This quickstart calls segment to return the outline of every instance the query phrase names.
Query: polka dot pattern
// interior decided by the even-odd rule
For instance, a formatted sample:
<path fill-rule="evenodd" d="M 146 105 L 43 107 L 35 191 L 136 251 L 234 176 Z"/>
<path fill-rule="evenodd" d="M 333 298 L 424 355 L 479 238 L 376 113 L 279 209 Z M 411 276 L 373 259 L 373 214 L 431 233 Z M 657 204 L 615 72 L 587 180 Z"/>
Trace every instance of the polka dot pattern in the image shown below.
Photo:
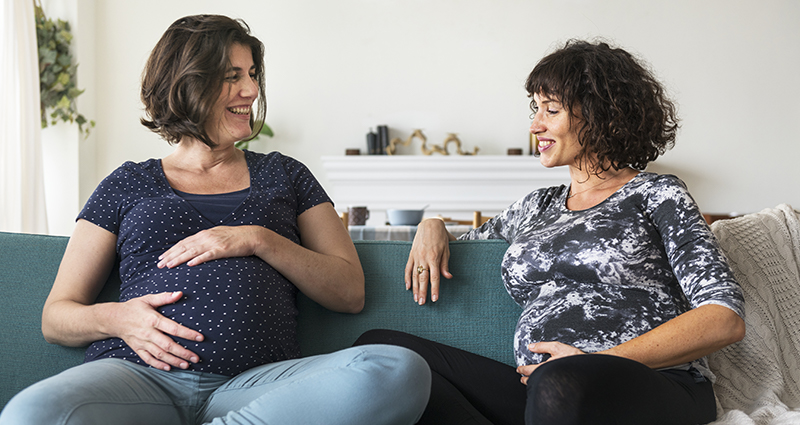
<path fill-rule="evenodd" d="M 172 269 L 157 269 L 158 256 L 179 241 L 202 230 L 219 225 L 261 225 L 299 244 L 300 238 L 296 217 L 311 207 L 331 200 L 309 170 L 302 163 L 279 153 L 261 154 L 245 151 L 251 182 L 250 193 L 232 213 L 218 222 L 211 222 L 175 193 L 168 184 L 159 160 L 153 159 L 140 163 L 126 162 L 103 181 L 90 198 L 79 216 L 117 235 L 117 251 L 120 262 L 121 290 L 120 300 L 125 301 L 148 294 L 170 291 L 184 291 L 184 299 L 159 309 L 163 315 L 203 334 L 205 339 L 202 343 L 175 338 L 179 343 L 200 356 L 200 363 L 191 366 L 192 370 L 233 376 L 258 365 L 298 357 L 300 353 L 296 335 L 296 287 L 267 263 L 255 256 L 218 259 L 191 267 L 184 264 Z M 95 342 L 86 351 L 86 361 L 112 357 L 145 364 L 119 337 Z"/>

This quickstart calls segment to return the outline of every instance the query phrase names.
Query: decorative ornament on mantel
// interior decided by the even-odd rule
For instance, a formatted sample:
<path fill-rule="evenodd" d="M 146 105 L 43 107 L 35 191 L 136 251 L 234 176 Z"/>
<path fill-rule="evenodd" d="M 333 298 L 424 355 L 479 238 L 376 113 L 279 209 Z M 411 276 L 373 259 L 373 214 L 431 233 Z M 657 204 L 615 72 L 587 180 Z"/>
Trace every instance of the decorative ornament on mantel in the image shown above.
<path fill-rule="evenodd" d="M 449 143 L 455 143 L 456 147 L 456 151 L 458 155 L 476 155 L 479 150 L 479 147 L 474 147 L 472 152 L 463 152 L 461 146 L 461 142 L 458 138 L 455 133 L 449 133 L 445 139 L 442 146 L 437 145 L 433 145 L 429 148 L 427 145 L 427 139 L 420 129 L 417 129 L 404 141 L 398 138 L 392 138 L 386 149 L 386 155 L 395 155 L 396 151 L 396 146 L 399 144 L 406 146 L 410 145 L 412 140 L 416 138 L 422 141 L 421 150 L 424 155 L 431 155 L 435 152 L 444 155 L 449 155 L 448 148 Z"/>

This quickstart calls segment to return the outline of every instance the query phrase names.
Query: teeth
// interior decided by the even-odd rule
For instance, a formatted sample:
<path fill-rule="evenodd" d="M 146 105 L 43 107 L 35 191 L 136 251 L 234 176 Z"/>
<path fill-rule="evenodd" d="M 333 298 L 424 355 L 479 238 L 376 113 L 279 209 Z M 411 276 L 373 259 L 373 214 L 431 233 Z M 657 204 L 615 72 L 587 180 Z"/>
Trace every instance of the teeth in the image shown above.
<path fill-rule="evenodd" d="M 243 108 L 228 108 L 228 110 L 236 114 L 242 114 L 242 115 L 251 113 L 250 112 L 250 108 L 246 107 L 241 107 Z"/>
<path fill-rule="evenodd" d="M 553 144 L 555 142 L 551 141 L 541 141 L 541 139 L 538 143 L 539 146 L 542 147 L 546 147 Z"/>

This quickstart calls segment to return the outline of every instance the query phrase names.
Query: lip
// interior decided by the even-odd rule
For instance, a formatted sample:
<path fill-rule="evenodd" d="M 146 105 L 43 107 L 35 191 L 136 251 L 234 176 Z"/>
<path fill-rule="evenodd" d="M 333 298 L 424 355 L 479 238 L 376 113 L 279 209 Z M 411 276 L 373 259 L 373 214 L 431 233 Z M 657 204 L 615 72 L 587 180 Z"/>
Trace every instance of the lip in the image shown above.
<path fill-rule="evenodd" d="M 536 137 L 538 141 L 538 145 L 537 146 L 540 153 L 545 151 L 549 149 L 555 145 L 555 140 L 553 139 L 542 137 L 536 136 Z M 547 143 L 543 146 L 542 144 L 543 142 Z"/>
<path fill-rule="evenodd" d="M 252 109 L 250 105 L 243 105 L 241 106 L 235 106 L 227 107 L 226 110 L 229 113 L 237 117 L 245 118 L 249 118 L 252 112 Z M 246 113 L 240 113 L 246 110 Z"/>

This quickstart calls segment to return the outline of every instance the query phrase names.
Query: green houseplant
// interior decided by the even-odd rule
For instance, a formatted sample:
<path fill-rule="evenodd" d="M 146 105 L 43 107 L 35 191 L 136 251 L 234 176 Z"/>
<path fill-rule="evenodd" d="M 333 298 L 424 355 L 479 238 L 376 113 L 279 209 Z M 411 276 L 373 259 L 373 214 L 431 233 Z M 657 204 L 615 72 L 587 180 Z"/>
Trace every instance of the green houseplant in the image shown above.
<path fill-rule="evenodd" d="M 69 23 L 60 19 L 55 21 L 46 17 L 40 3 L 35 1 L 35 15 L 40 73 L 41 122 L 44 129 L 50 124 L 56 124 L 59 120 L 71 123 L 77 123 L 80 132 L 88 137 L 90 128 L 95 126 L 95 122 L 89 120 L 83 115 L 78 112 L 75 99 L 84 92 L 76 87 L 76 76 L 77 64 L 72 64 L 72 55 L 70 51 L 72 36 Z"/>
<path fill-rule="evenodd" d="M 261 130 L 258 135 L 256 135 L 253 139 L 247 140 L 243 140 L 236 142 L 235 146 L 240 149 L 249 149 L 249 143 L 253 140 L 258 140 L 262 134 L 268 137 L 273 137 L 274 134 L 271 128 L 264 122 Z"/>

